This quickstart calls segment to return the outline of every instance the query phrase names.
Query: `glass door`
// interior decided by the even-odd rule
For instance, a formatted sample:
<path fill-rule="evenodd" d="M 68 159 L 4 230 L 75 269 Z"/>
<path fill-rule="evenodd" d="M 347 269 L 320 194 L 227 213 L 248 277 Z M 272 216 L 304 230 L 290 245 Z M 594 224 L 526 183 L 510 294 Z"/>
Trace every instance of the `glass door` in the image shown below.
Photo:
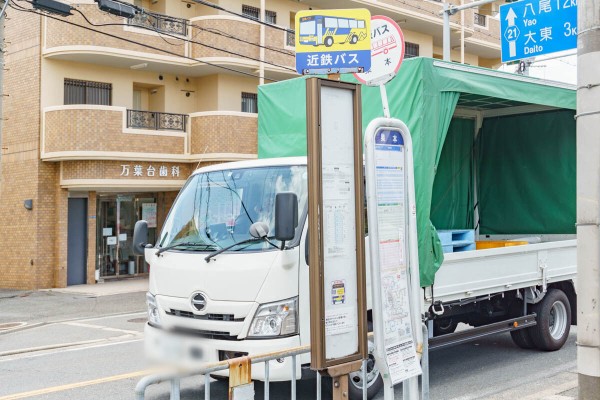
<path fill-rule="evenodd" d="M 129 276 L 149 272 L 148 266 L 143 257 L 134 255 L 132 246 L 133 232 L 136 221 L 143 219 L 147 220 L 149 224 L 149 243 L 154 243 L 156 239 L 157 223 L 157 207 L 156 196 L 152 194 L 135 195 L 131 194 L 98 196 L 97 252 L 98 262 L 101 277 Z"/>
<path fill-rule="evenodd" d="M 117 202 L 117 213 L 119 223 L 117 227 L 118 245 L 118 256 L 119 268 L 118 275 L 134 275 L 136 272 L 136 260 L 132 250 L 132 241 L 134 226 L 137 220 L 134 205 L 135 199 L 135 195 L 118 195 L 116 200 Z"/>
<path fill-rule="evenodd" d="M 105 277 L 114 276 L 118 275 L 118 243 L 116 235 L 117 229 L 117 203 L 115 198 L 99 198 L 97 206 L 98 211 L 97 226 L 97 260 L 100 271 L 100 276 Z"/>

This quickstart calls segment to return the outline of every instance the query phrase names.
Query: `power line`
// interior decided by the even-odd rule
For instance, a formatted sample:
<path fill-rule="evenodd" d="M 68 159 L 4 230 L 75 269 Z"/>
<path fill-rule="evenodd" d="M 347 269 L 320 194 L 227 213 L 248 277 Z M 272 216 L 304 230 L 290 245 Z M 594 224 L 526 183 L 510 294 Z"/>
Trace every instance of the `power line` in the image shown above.
<path fill-rule="evenodd" d="M 190 24 L 188 25 L 199 30 L 222 36 L 248 44 L 268 50 L 280 53 L 288 56 L 295 57 L 295 55 L 293 52 L 282 50 L 268 46 L 253 42 L 242 39 L 217 29 L 213 28 L 204 28 L 194 24 Z"/>
<path fill-rule="evenodd" d="M 255 78 L 261 78 L 273 82 L 277 82 L 279 81 L 253 74 L 233 68 L 220 65 L 197 59 L 187 56 L 178 54 L 170 51 L 122 37 L 95 29 L 47 14 L 31 9 L 27 9 L 15 3 L 15 0 L 10 0 L 9 8 L 10 7 L 17 11 L 28 12 L 59 21 L 70 25 L 79 27 L 83 29 L 97 33 L 114 38 L 133 44 L 165 53 L 171 55 L 191 60 L 200 63 L 248 76 Z"/>
<path fill-rule="evenodd" d="M 215 50 L 220 51 L 243 58 L 255 61 L 260 62 L 291 71 L 296 72 L 296 70 L 292 68 L 267 61 L 265 61 L 228 50 L 213 46 L 186 38 L 180 37 L 170 33 L 158 31 L 156 28 L 143 25 L 135 25 L 133 26 L 152 31 L 158 33 L 160 37 L 162 35 L 174 38 L 183 41 L 192 43 Z M 132 26 L 132 25 L 120 23 L 103 23 L 99 24 L 91 22 L 83 12 L 74 8 L 74 10 L 80 14 L 88 24 L 95 27 L 114 26 Z M 180 44 L 174 44 L 167 41 L 165 42 L 174 46 Z"/>
<path fill-rule="evenodd" d="M 251 17 L 242 13 L 238 13 L 224 8 L 220 6 L 210 2 L 203 0 L 192 0 L 196 3 L 203 5 L 222 11 L 226 12 L 233 15 L 253 21 L 266 26 L 286 32 L 291 33 L 295 33 L 295 31 L 290 29 L 286 28 L 273 24 Z"/>

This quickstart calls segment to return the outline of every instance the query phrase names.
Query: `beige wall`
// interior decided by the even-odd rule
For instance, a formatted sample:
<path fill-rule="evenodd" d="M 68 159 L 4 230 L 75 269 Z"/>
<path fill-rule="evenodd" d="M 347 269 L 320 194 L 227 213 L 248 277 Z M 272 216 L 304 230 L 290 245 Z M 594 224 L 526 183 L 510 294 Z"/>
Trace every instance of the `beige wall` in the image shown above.
<path fill-rule="evenodd" d="M 160 73 L 137 70 L 112 68 L 103 66 L 48 59 L 44 59 L 42 65 L 42 95 L 41 104 L 42 108 L 49 106 L 64 105 L 64 79 L 68 78 L 104 82 L 112 83 L 112 105 L 130 108 L 133 106 L 133 91 L 134 83 L 150 88 L 155 88 L 159 91 L 148 99 L 149 107 L 158 107 L 150 111 L 160 111 L 178 113 L 189 113 L 197 111 L 196 97 L 200 95 L 197 79 L 191 77 L 187 83 L 186 76 L 179 76 L 178 82 L 175 75 L 162 74 L 163 80 L 159 80 Z M 187 90 L 193 91 L 189 97 L 185 96 Z"/>
<path fill-rule="evenodd" d="M 220 74 L 219 76 L 218 99 L 218 110 L 233 111 L 241 111 L 241 92 L 257 93 L 258 80 L 253 78 Z"/>
<path fill-rule="evenodd" d="M 479 60 L 478 56 L 471 54 L 465 52 L 465 63 L 470 65 L 479 66 Z M 461 62 L 461 56 L 460 49 L 456 49 L 451 51 L 451 57 L 452 61 L 457 62 Z M 435 46 L 433 49 L 433 53 L 435 58 L 441 58 L 444 50 L 440 47 Z"/>
<path fill-rule="evenodd" d="M 218 93 L 218 75 L 213 75 L 197 78 L 197 85 L 198 91 L 195 95 L 196 103 L 197 104 L 196 109 L 198 111 L 213 111 L 218 109 L 218 99 L 216 94 Z"/>
<path fill-rule="evenodd" d="M 432 36 L 424 34 L 417 32 L 406 30 L 402 30 L 406 42 L 414 43 L 419 45 L 419 56 L 428 57 L 433 57 L 433 40 Z"/>

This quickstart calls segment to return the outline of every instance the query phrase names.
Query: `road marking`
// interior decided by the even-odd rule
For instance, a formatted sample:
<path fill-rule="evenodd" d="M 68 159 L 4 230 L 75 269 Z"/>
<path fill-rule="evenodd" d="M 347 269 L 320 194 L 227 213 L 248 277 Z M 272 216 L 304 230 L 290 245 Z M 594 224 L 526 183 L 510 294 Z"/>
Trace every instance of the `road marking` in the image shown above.
<path fill-rule="evenodd" d="M 104 340 L 101 341 L 112 341 L 109 343 L 105 343 L 93 344 L 89 346 L 81 345 L 80 347 L 79 345 L 67 348 L 62 348 L 52 349 L 55 351 L 42 352 L 31 354 L 27 353 L 23 354 L 17 354 L 0 359 L 0 363 L 18 360 L 25 359 L 54 355 L 60 353 L 93 349 L 103 347 L 125 344 L 133 343 L 143 341 L 143 338 L 130 340 L 124 339 L 114 342 L 114 338 L 110 339 Z"/>
<path fill-rule="evenodd" d="M 25 392 L 18 393 L 1 397 L 0 400 L 13 400 L 22 399 L 30 397 L 49 394 L 73 389 L 105 383 L 143 376 L 158 372 L 158 369 L 149 369 L 128 373 L 91 380 L 78 382 L 74 383 L 51 387 Z"/>
<path fill-rule="evenodd" d="M 79 322 L 67 322 L 61 324 L 64 325 L 74 326 L 88 328 L 98 329 L 111 332 L 115 332 L 135 335 L 139 335 L 143 333 L 142 331 L 127 330 L 125 329 L 115 328 L 104 326 L 92 324 L 88 324 Z"/>

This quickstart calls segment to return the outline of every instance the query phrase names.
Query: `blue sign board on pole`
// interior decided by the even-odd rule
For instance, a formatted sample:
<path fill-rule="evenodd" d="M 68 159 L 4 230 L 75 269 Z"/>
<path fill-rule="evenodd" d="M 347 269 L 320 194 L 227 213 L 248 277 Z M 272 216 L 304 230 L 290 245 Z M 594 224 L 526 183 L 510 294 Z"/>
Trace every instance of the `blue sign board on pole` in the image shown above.
<path fill-rule="evenodd" d="M 505 4 L 500 7 L 502 62 L 510 61 L 573 49 L 577 48 L 577 0 L 522 0 L 517 2 Z"/>

